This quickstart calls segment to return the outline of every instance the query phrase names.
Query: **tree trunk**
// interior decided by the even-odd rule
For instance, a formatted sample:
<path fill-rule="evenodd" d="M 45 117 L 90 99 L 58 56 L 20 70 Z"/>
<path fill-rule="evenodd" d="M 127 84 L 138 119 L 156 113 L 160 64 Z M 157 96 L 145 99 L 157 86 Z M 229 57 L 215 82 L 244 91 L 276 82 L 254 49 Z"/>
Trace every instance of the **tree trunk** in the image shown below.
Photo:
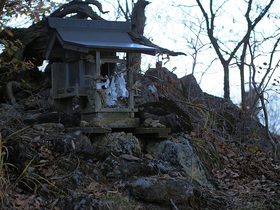
<path fill-rule="evenodd" d="M 248 103 L 248 101 L 246 101 L 245 92 L 245 83 L 244 70 L 244 66 L 239 66 L 240 72 L 241 92 L 242 109 L 244 111 L 245 111 Z"/>
<path fill-rule="evenodd" d="M 131 18 L 132 28 L 132 33 L 143 35 L 144 33 L 144 29 L 146 20 L 145 11 L 146 6 L 150 3 L 145 0 L 138 0 L 133 9 Z M 141 71 L 141 54 L 139 53 L 134 53 L 132 56 L 134 61 L 137 61 L 138 64 L 137 65 L 135 68 L 135 73 L 140 73 Z"/>
<path fill-rule="evenodd" d="M 150 3 L 145 0 L 138 0 L 136 4 L 135 4 L 133 9 L 131 18 L 132 28 L 132 32 L 135 33 L 142 35 L 144 34 L 144 29 L 146 20 L 145 11 L 146 6 Z"/>
<path fill-rule="evenodd" d="M 229 78 L 229 68 L 228 63 L 224 64 L 223 63 L 224 73 L 224 98 L 226 99 L 230 99 L 230 93 Z"/>

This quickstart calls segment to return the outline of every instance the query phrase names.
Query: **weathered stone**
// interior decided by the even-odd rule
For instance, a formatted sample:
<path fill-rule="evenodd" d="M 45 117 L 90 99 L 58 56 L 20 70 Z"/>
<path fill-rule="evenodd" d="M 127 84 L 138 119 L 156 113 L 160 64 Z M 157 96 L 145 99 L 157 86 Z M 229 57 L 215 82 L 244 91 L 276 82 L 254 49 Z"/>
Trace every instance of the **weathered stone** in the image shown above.
<path fill-rule="evenodd" d="M 74 150 L 73 149 L 72 142 L 74 138 L 72 135 L 68 134 L 67 134 L 61 138 L 55 138 L 55 140 L 53 142 L 54 147 L 54 151 L 62 154 L 67 153 Z"/>
<path fill-rule="evenodd" d="M 94 127 L 102 127 L 102 122 L 99 120 L 95 118 L 94 118 L 90 120 L 89 124 Z"/>
<path fill-rule="evenodd" d="M 133 155 L 137 157 L 139 157 L 141 154 L 141 149 L 140 144 L 138 139 L 130 133 L 127 134 L 123 132 L 118 132 L 120 133 L 113 133 L 109 134 L 105 137 L 102 138 L 97 141 L 94 142 L 94 144 L 99 145 L 105 146 L 112 152 L 116 155 L 126 154 Z"/>
<path fill-rule="evenodd" d="M 149 78 L 142 76 L 140 77 L 142 86 L 138 89 L 137 88 L 137 92 L 139 92 L 139 95 L 135 95 L 138 97 L 135 97 L 135 104 L 139 106 L 140 106 L 143 104 L 151 102 L 155 102 L 159 100 L 159 95 L 157 88 Z"/>
<path fill-rule="evenodd" d="M 43 123 L 41 124 L 37 124 L 33 125 L 33 128 L 39 131 L 45 132 L 48 133 L 59 133 L 63 128 L 64 130 L 64 125 L 63 125 L 60 123 Z"/>
<path fill-rule="evenodd" d="M 124 154 L 123 153 L 120 157 L 125 160 L 132 161 L 138 161 L 141 159 L 132 155 Z"/>
<path fill-rule="evenodd" d="M 158 160 L 153 160 L 143 159 L 139 158 L 137 161 L 133 160 L 133 161 L 121 158 L 110 156 L 103 162 L 100 168 L 108 180 L 114 180 L 114 181 L 122 179 L 126 179 L 130 178 L 134 176 L 146 176 L 162 174 L 173 173 L 178 173 L 178 169 L 174 167 L 170 166 L 170 164 L 166 162 Z"/>
<path fill-rule="evenodd" d="M 182 168 L 185 172 L 190 178 L 191 180 L 195 180 L 203 186 L 212 187 L 212 186 L 207 179 L 205 175 L 205 171 L 204 166 L 195 152 L 188 139 L 182 136 L 177 137 L 178 141 L 174 142 L 169 140 L 158 142 L 150 142 L 146 147 L 147 152 L 153 156 L 153 157 L 158 158 L 162 160 L 170 162 L 173 165 Z"/>
<path fill-rule="evenodd" d="M 89 127 L 90 125 L 90 123 L 86 121 L 82 120 L 80 122 L 80 126 L 83 127 Z"/>
<path fill-rule="evenodd" d="M 100 160 L 105 160 L 109 155 L 110 157 L 110 151 L 107 147 L 92 145 L 90 145 L 83 148 L 77 150 L 77 153 L 84 156 L 88 158 Z"/>
<path fill-rule="evenodd" d="M 172 132 L 191 131 L 193 130 L 193 127 L 191 123 L 189 115 L 172 100 L 166 98 L 162 98 L 158 101 L 144 104 L 139 107 L 139 113 L 141 121 L 146 125 L 150 123 L 152 124 L 154 120 L 159 120 L 158 122 L 161 124 L 165 125 L 167 127 L 171 128 Z M 145 122 L 146 118 L 150 120 L 147 122 Z M 150 117 L 153 121 L 149 119 Z"/>
<path fill-rule="evenodd" d="M 193 196 L 193 188 L 192 184 L 184 180 L 176 178 L 160 178 L 162 179 L 146 177 L 144 178 L 139 178 L 135 180 L 127 182 L 127 186 L 130 190 L 131 195 L 138 199 L 142 200 L 146 202 L 156 203 L 166 205 L 172 205 L 171 201 L 176 204 L 187 203 L 189 198 Z"/>
<path fill-rule="evenodd" d="M 144 154 L 145 158 L 152 160 L 153 158 L 154 157 L 150 154 L 145 154 L 145 156 Z"/>
<path fill-rule="evenodd" d="M 8 147 L 8 160 L 4 160 L 6 161 L 14 166 L 17 170 L 20 175 L 26 167 L 32 160 L 33 158 L 37 156 L 37 153 L 25 142 L 18 140 L 14 141 L 8 141 L 8 143 L 6 146 L 7 149 Z M 33 164 L 37 162 L 38 161 L 38 157 L 33 160 Z"/>
<path fill-rule="evenodd" d="M 91 142 L 89 138 L 79 130 L 77 131 L 72 134 L 72 138 L 74 142 L 77 149 L 81 149 L 91 146 Z"/>
<path fill-rule="evenodd" d="M 180 94 L 184 100 L 186 100 L 191 103 L 197 104 L 201 104 L 205 105 L 205 101 L 204 94 L 201 89 L 192 73 L 179 79 L 179 83 L 176 84 L 178 89 L 180 92 Z"/>
<path fill-rule="evenodd" d="M 73 191 L 64 199 L 59 201 L 57 205 L 60 209 L 71 209 L 75 210 L 84 209 L 98 209 L 98 200 L 94 199 L 92 195 L 90 194 L 82 193 L 78 193 Z"/>
<path fill-rule="evenodd" d="M 140 138 L 149 139 L 159 140 L 160 139 L 169 139 L 170 137 L 169 133 L 170 135 L 171 130 L 170 128 L 162 127 L 139 127 L 133 130 L 134 134 Z"/>
<path fill-rule="evenodd" d="M 165 128 L 166 126 L 160 123 L 160 120 L 153 120 L 152 118 L 148 118 L 144 120 L 143 125 L 145 127 L 161 128 Z"/>
<path fill-rule="evenodd" d="M 144 120 L 143 125 L 145 127 L 149 127 L 153 121 L 153 119 L 152 118 L 148 118 Z"/>

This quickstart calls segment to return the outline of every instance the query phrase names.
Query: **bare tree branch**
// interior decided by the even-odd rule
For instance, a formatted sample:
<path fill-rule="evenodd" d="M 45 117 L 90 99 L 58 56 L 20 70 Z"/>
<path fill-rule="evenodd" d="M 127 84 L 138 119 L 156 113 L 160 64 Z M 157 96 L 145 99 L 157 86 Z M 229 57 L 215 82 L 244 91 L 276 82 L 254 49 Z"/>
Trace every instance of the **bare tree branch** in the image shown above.
<path fill-rule="evenodd" d="M 229 85 L 229 65 L 231 61 L 236 55 L 237 51 L 239 50 L 242 45 L 244 45 L 242 52 L 241 59 L 241 67 L 240 65 L 241 73 L 241 79 L 244 83 L 244 61 L 247 49 L 247 44 L 249 40 L 251 32 L 253 31 L 256 26 L 268 11 L 272 4 L 273 4 L 274 0 L 270 0 L 269 4 L 263 9 L 257 18 L 252 22 L 250 18 L 250 13 L 252 9 L 253 0 L 249 0 L 247 8 L 245 15 L 247 22 L 247 32 L 243 37 L 236 45 L 229 55 L 228 59 L 225 59 L 222 53 L 223 51 L 218 41 L 214 35 L 214 30 L 215 24 L 214 22 L 217 12 L 227 1 L 224 1 L 218 8 L 215 13 L 213 10 L 213 0 L 209 0 L 210 19 L 202 4 L 200 0 L 196 0 L 197 3 L 206 21 L 206 24 L 208 36 L 222 65 L 224 69 L 224 98 L 230 98 Z M 244 84 L 241 85 L 244 91 Z"/>
<path fill-rule="evenodd" d="M 265 89 L 261 89 L 261 87 L 260 85 L 257 87 L 255 79 L 256 71 L 254 63 L 254 59 L 252 50 L 250 44 L 248 44 L 249 49 L 251 58 L 251 64 L 253 72 L 252 79 L 254 88 L 261 102 L 262 108 L 264 115 L 265 124 L 266 132 L 267 137 L 272 146 L 273 150 L 273 157 L 275 161 L 278 159 L 280 146 L 280 142 L 278 142 L 272 138 L 272 137 L 269 130 L 269 122 L 268 115 L 265 103 L 264 95 Z M 273 57 L 273 54 L 271 54 L 271 57 Z M 267 77 L 267 75 L 264 76 Z"/>

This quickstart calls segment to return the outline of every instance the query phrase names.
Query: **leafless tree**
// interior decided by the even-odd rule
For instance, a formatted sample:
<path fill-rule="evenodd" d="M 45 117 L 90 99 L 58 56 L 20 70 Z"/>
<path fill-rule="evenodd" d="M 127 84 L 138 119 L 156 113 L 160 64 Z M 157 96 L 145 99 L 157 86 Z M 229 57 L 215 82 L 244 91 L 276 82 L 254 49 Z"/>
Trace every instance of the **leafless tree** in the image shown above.
<path fill-rule="evenodd" d="M 198 25 L 194 25 L 193 22 L 194 21 L 190 21 L 188 26 L 187 26 L 192 35 L 188 34 L 187 34 L 185 38 L 187 42 L 188 47 L 190 52 L 186 52 L 192 57 L 192 74 L 196 73 L 195 72 L 195 68 L 197 65 L 198 57 L 200 53 L 207 45 L 201 38 L 202 34 L 204 21 L 197 17 L 194 18 L 198 21 Z M 185 24 L 186 26 L 186 23 Z"/>
<path fill-rule="evenodd" d="M 206 21 L 206 28 L 208 36 L 215 51 L 223 67 L 224 71 L 224 98 L 230 99 L 229 71 L 229 66 L 233 59 L 236 55 L 239 49 L 243 46 L 242 53 L 240 57 L 240 62 L 239 66 L 241 78 L 241 86 L 244 91 L 244 70 L 245 60 L 247 48 L 251 33 L 264 16 L 265 16 L 275 0 L 270 0 L 268 4 L 261 10 L 256 18 L 252 18 L 251 16 L 253 0 L 249 0 L 247 3 L 247 8 L 246 12 L 244 16 L 246 20 L 247 24 L 247 30 L 244 36 L 238 41 L 236 43 L 233 49 L 226 49 L 222 46 L 226 43 L 221 43 L 215 31 L 216 27 L 216 22 L 215 22 L 217 15 L 218 17 L 220 9 L 230 0 L 225 0 L 219 5 L 214 6 L 213 0 L 209 0 L 209 4 L 207 7 L 203 5 L 201 0 L 196 0 L 197 4 L 199 7 Z M 209 12 L 205 9 L 208 8 Z"/>
<path fill-rule="evenodd" d="M 254 63 L 254 59 L 252 48 L 250 44 L 251 43 L 248 43 L 248 47 L 250 52 L 251 58 L 251 64 L 253 72 L 252 79 L 252 83 L 256 92 L 257 96 L 261 103 L 261 107 L 263 112 L 266 131 L 267 138 L 271 144 L 273 149 L 273 154 L 274 160 L 278 160 L 280 157 L 280 142 L 273 138 L 271 134 L 270 129 L 269 123 L 270 121 L 269 116 L 266 105 L 266 100 L 264 95 L 267 90 L 268 85 L 270 82 L 275 72 L 279 67 L 280 63 L 280 59 L 279 58 L 274 67 L 273 64 L 273 60 L 280 42 L 280 38 L 278 38 L 275 43 L 271 52 L 270 57 L 270 61 L 271 62 L 263 64 L 268 67 L 266 67 L 266 71 L 262 78 L 260 83 L 255 82 L 256 72 L 257 72 L 256 67 Z"/>

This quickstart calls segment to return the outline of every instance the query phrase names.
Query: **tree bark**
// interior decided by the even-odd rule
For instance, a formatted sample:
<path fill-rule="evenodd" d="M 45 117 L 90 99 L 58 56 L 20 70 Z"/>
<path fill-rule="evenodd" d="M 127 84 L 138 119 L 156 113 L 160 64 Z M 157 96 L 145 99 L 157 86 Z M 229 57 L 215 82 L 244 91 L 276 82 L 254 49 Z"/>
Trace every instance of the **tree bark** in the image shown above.
<path fill-rule="evenodd" d="M 133 9 L 131 19 L 132 30 L 132 34 L 138 34 L 143 36 L 144 32 L 145 25 L 146 21 L 145 10 L 146 6 L 150 3 L 145 0 L 138 0 Z M 133 60 L 137 61 L 138 64 L 137 65 L 135 73 L 137 73 L 136 74 L 141 72 L 141 54 L 139 53 L 133 53 L 132 57 Z"/>
<path fill-rule="evenodd" d="M 146 21 L 145 10 L 146 6 L 150 3 L 149 2 L 145 0 L 138 0 L 136 4 L 134 6 L 132 13 L 131 19 L 132 29 L 132 33 L 134 33 L 142 35 L 144 34 L 144 30 Z"/>
<path fill-rule="evenodd" d="M 241 91 L 242 110 L 245 111 L 246 111 L 246 108 L 249 102 L 250 101 L 246 101 L 245 92 L 245 78 L 244 74 L 245 60 L 246 53 L 247 49 L 247 45 L 249 40 L 244 43 L 243 48 L 242 54 L 240 60 L 240 64 L 238 64 L 238 65 L 240 72 Z M 249 32 L 248 35 L 250 34 Z"/>
<path fill-rule="evenodd" d="M 7 0 L 1 0 L 0 3 L 0 19 L 2 17 L 3 11 L 5 5 Z"/>
<path fill-rule="evenodd" d="M 226 65 L 224 67 L 224 98 L 226 99 L 230 99 L 230 94 L 229 79 L 229 67 L 230 66 Z"/>

